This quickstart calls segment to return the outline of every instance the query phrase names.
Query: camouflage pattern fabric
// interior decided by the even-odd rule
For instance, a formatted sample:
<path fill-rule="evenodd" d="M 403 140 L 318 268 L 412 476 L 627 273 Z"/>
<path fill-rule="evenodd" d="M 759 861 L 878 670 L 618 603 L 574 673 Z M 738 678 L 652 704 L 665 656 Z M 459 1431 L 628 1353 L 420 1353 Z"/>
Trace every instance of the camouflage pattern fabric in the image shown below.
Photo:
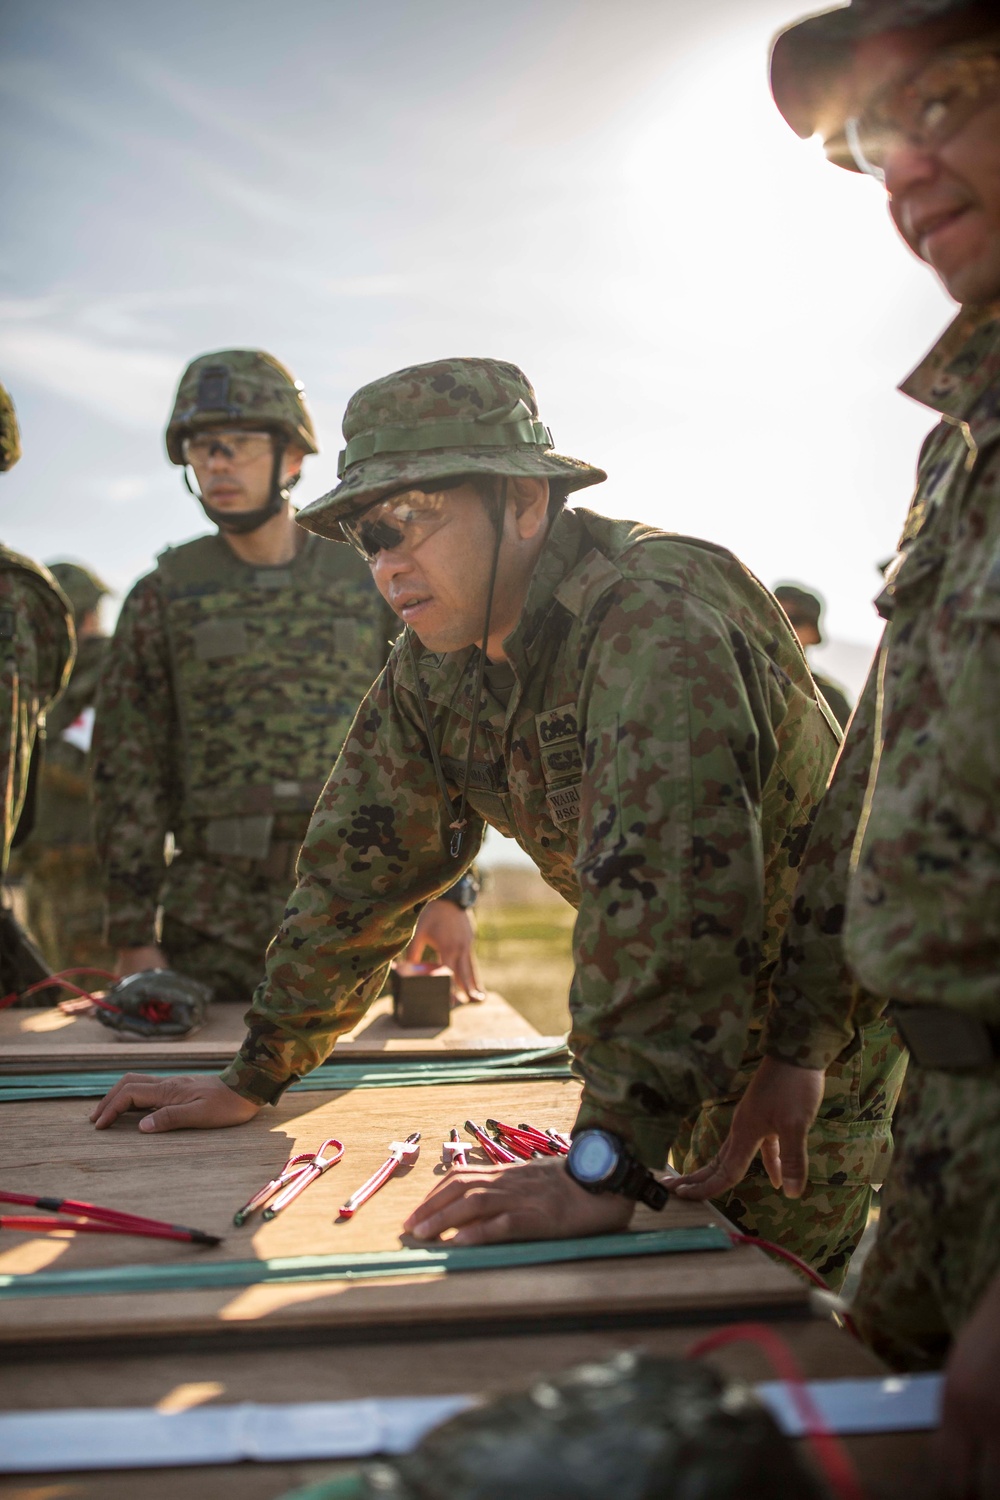
<path fill-rule="evenodd" d="M 6 472 L 18 462 L 21 456 L 20 433 L 13 401 L 5 387 L 0 383 L 0 472 Z"/>
<path fill-rule="evenodd" d="M 294 860 L 316 796 L 347 733 L 357 704 L 384 662 L 394 622 L 375 591 L 366 566 L 347 550 L 308 537 L 295 560 L 285 567 L 254 568 L 239 561 L 223 539 L 211 535 L 169 551 L 128 596 L 109 652 L 100 692 L 95 739 L 95 800 L 98 843 L 108 899 L 108 940 L 116 949 L 154 942 L 158 907 L 162 907 L 167 957 L 180 971 L 199 945 L 213 944 L 241 999 L 249 998 L 293 882 Z M 164 859 L 164 838 L 170 831 L 178 850 L 168 868 Z M 180 934 L 177 952 L 170 949 L 170 933 Z M 226 954 L 243 956 L 228 965 Z"/>
<path fill-rule="evenodd" d="M 34 822 L 29 838 L 11 857 L 11 875 L 21 881 L 25 897 L 27 924 L 53 971 L 83 965 L 107 968 L 113 965 L 114 954 L 103 939 L 104 916 L 100 869 L 94 842 L 91 805 L 92 773 L 89 744 L 97 687 L 107 642 L 105 637 L 91 636 L 79 640 L 76 662 L 64 693 L 47 715 L 45 751 L 38 782 Z"/>
<path fill-rule="evenodd" d="M 855 1042 L 829 1069 L 822 1103 L 809 1139 L 810 1159 L 809 1182 L 800 1200 L 789 1200 L 773 1191 L 758 1156 L 744 1181 L 714 1203 L 744 1233 L 776 1243 L 802 1257 L 826 1279 L 832 1290 L 840 1290 L 852 1255 L 866 1227 L 873 1189 L 884 1181 L 893 1151 L 892 1116 L 906 1070 L 907 1055 L 888 1016 L 868 1021 Z M 702 1110 L 674 1145 L 671 1161 L 682 1172 L 691 1171 L 718 1153 L 728 1133 L 735 1103 Z M 743 1092 L 758 1057 L 733 1080 L 733 1091 Z"/>
<path fill-rule="evenodd" d="M 865 1263 L 852 1311 L 864 1340 L 890 1365 L 901 1370 L 934 1369 L 942 1365 L 951 1339 L 968 1319 L 1000 1269 L 1000 1068 L 978 1075 L 955 1075 L 910 1065 L 896 1119 L 896 1147 L 891 1172 L 882 1194 L 877 1240 Z"/>
<path fill-rule="evenodd" d="M 179 385 L 166 433 L 167 454 L 172 464 L 183 465 L 182 440 L 187 435 L 204 428 L 236 426 L 274 431 L 309 455 L 320 451 L 301 382 L 295 380 L 290 371 L 269 353 L 257 350 L 233 349 L 201 355 L 186 368 Z"/>
<path fill-rule="evenodd" d="M 841 1051 L 857 1019 L 869 1017 L 887 999 L 953 1006 L 987 1022 L 1000 1022 L 997 955 L 1000 951 L 1000 739 L 995 688 L 1000 670 L 1000 311 L 963 313 L 901 389 L 941 411 L 943 420 L 924 443 L 913 502 L 878 607 L 889 623 L 812 835 L 794 905 L 766 1043 L 767 1051 L 803 1065 L 823 1066 Z M 837 978 L 846 963 L 860 987 L 846 1012 Z"/>
<path fill-rule="evenodd" d="M 75 636 L 70 606 L 46 569 L 0 544 L 0 798 L 0 876 L 6 872 L 11 846 L 24 803 L 33 750 L 43 717 L 66 683 L 74 659 Z"/>
<path fill-rule="evenodd" d="M 401 485 L 472 474 L 545 477 L 558 482 L 566 492 L 603 481 L 607 473 L 593 465 L 554 453 L 551 431 L 541 422 L 534 390 L 524 373 L 513 364 L 486 358 L 460 358 L 407 367 L 364 386 L 349 401 L 342 426 L 346 445 L 339 457 L 338 470 L 342 483 L 300 511 L 299 524 L 320 535 L 343 541 L 340 524 Z"/>
<path fill-rule="evenodd" d="M 697 1112 L 709 1136 L 712 1118 L 729 1118 L 734 1076 L 753 1065 L 795 874 L 837 745 L 837 727 L 817 699 L 800 649 L 775 601 L 725 549 L 578 510 L 559 515 L 536 567 L 520 624 L 504 644 L 516 683 L 509 695 L 485 693 L 471 777 L 469 862 L 487 822 L 517 839 L 550 884 L 578 908 L 570 1044 L 585 1091 L 578 1123 L 615 1129 L 650 1167 L 660 1167 L 685 1118 Z M 314 816 L 300 857 L 299 882 L 268 957 L 267 977 L 254 998 L 248 1038 L 224 1080 L 261 1103 L 275 1098 L 293 1077 L 316 1067 L 378 994 L 386 966 L 409 939 L 419 909 L 459 873 L 441 836 L 451 815 L 439 796 L 408 652 L 402 641 L 363 706 Z M 465 766 L 477 652 L 419 655 L 420 676 L 449 785 L 456 795 Z M 887 1118 L 860 1120 L 852 1103 L 838 1147 L 871 1176 L 888 1135 Z"/>

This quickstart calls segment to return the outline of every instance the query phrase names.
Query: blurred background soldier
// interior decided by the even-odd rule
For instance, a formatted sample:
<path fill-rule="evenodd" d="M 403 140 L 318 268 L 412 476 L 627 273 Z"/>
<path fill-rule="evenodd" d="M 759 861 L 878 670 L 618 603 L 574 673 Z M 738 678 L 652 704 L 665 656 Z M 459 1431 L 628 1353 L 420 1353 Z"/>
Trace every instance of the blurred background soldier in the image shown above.
<path fill-rule="evenodd" d="M 46 712 L 64 686 L 74 658 L 75 641 L 71 607 L 46 569 L 0 544 L 0 798 L 0 880 L 6 873 L 12 845 L 30 827 L 32 771 L 40 729 Z M 0 994 L 23 989 L 45 971 L 30 950 L 14 918 L 4 905 L 0 915 Z M 14 406 L 6 390 L 0 385 L 0 472 L 10 469 L 20 458 L 20 441 Z"/>
<path fill-rule="evenodd" d="M 47 716 L 45 750 L 38 778 L 33 827 L 11 862 L 11 874 L 20 880 L 24 894 L 26 924 L 53 970 L 85 965 L 108 968 L 115 957 L 103 941 L 103 902 L 92 825 L 92 778 L 91 745 L 98 682 L 108 642 L 99 617 L 100 600 L 112 591 L 91 570 L 73 562 L 52 562 L 48 568 L 72 606 L 77 639 L 77 658 L 66 690 Z"/>
<path fill-rule="evenodd" d="M 95 809 L 107 904 L 107 932 L 121 975 L 166 965 L 212 984 L 216 999 L 248 1002 L 261 977 L 266 946 L 281 920 L 309 817 L 363 697 L 381 669 L 397 627 L 360 558 L 297 527 L 289 498 L 305 457 L 319 449 L 300 383 L 271 355 L 256 350 L 229 350 L 198 357 L 183 374 L 166 432 L 167 452 L 217 531 L 166 550 L 126 598 L 102 679 L 95 734 Z M 421 913 L 421 930 L 469 993 L 479 987 L 472 969 L 472 929 L 464 887 Z"/>
<path fill-rule="evenodd" d="M 819 596 L 797 584 L 780 584 L 774 588 L 774 595 L 785 610 L 794 631 L 808 659 L 810 647 L 822 644 L 823 639 L 820 627 L 823 605 Z M 814 681 L 819 687 L 842 729 L 846 727 L 853 708 L 842 688 L 810 665 Z"/>

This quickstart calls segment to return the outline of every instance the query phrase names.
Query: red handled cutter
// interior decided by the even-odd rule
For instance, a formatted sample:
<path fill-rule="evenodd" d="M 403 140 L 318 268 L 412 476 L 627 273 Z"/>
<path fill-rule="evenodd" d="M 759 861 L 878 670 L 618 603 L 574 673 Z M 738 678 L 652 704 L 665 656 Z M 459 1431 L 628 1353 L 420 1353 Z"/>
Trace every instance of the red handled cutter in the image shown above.
<path fill-rule="evenodd" d="M 402 1142 L 397 1141 L 391 1143 L 389 1156 L 384 1164 L 350 1196 L 340 1210 L 340 1217 L 349 1218 L 384 1185 L 390 1180 L 401 1164 L 411 1164 L 419 1155 L 420 1132 L 413 1132 Z"/>

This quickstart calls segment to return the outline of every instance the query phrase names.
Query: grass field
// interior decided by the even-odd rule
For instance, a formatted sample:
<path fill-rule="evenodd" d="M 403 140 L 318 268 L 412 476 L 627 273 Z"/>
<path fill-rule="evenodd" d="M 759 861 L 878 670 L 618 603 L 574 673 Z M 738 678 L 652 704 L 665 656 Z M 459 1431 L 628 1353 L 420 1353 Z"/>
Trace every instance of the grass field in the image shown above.
<path fill-rule="evenodd" d="M 481 976 L 486 987 L 497 991 L 544 1035 L 565 1033 L 569 1025 L 567 995 L 572 974 L 571 941 L 575 914 L 572 908 L 544 883 L 536 871 L 516 866 L 499 866 L 490 870 L 476 909 L 478 925 L 477 949 Z"/>

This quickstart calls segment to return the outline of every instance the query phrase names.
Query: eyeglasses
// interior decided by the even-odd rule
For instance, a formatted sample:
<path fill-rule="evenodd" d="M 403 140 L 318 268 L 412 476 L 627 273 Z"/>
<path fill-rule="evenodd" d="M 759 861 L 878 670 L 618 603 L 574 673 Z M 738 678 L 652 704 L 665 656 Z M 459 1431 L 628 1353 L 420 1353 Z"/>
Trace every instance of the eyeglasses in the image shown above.
<path fill-rule="evenodd" d="M 356 519 L 340 522 L 344 536 L 366 561 L 373 563 L 380 551 L 403 547 L 410 553 L 450 519 L 445 509 L 447 493 L 466 482 L 463 477 L 453 481 L 437 481 L 439 488 L 432 490 L 412 489 L 396 493 L 372 506 Z"/>
<path fill-rule="evenodd" d="M 1000 38 L 994 37 L 969 46 L 943 51 L 905 80 L 890 85 L 878 92 L 862 113 L 845 121 L 845 134 L 855 162 L 861 170 L 884 181 L 884 166 L 892 149 L 904 140 L 921 149 L 936 149 L 952 138 L 974 114 L 1000 96 Z"/>
<path fill-rule="evenodd" d="M 184 438 L 182 442 L 182 454 L 186 463 L 200 465 L 218 456 L 237 466 L 244 466 L 273 451 L 271 434 L 267 432 L 215 429 Z"/>

